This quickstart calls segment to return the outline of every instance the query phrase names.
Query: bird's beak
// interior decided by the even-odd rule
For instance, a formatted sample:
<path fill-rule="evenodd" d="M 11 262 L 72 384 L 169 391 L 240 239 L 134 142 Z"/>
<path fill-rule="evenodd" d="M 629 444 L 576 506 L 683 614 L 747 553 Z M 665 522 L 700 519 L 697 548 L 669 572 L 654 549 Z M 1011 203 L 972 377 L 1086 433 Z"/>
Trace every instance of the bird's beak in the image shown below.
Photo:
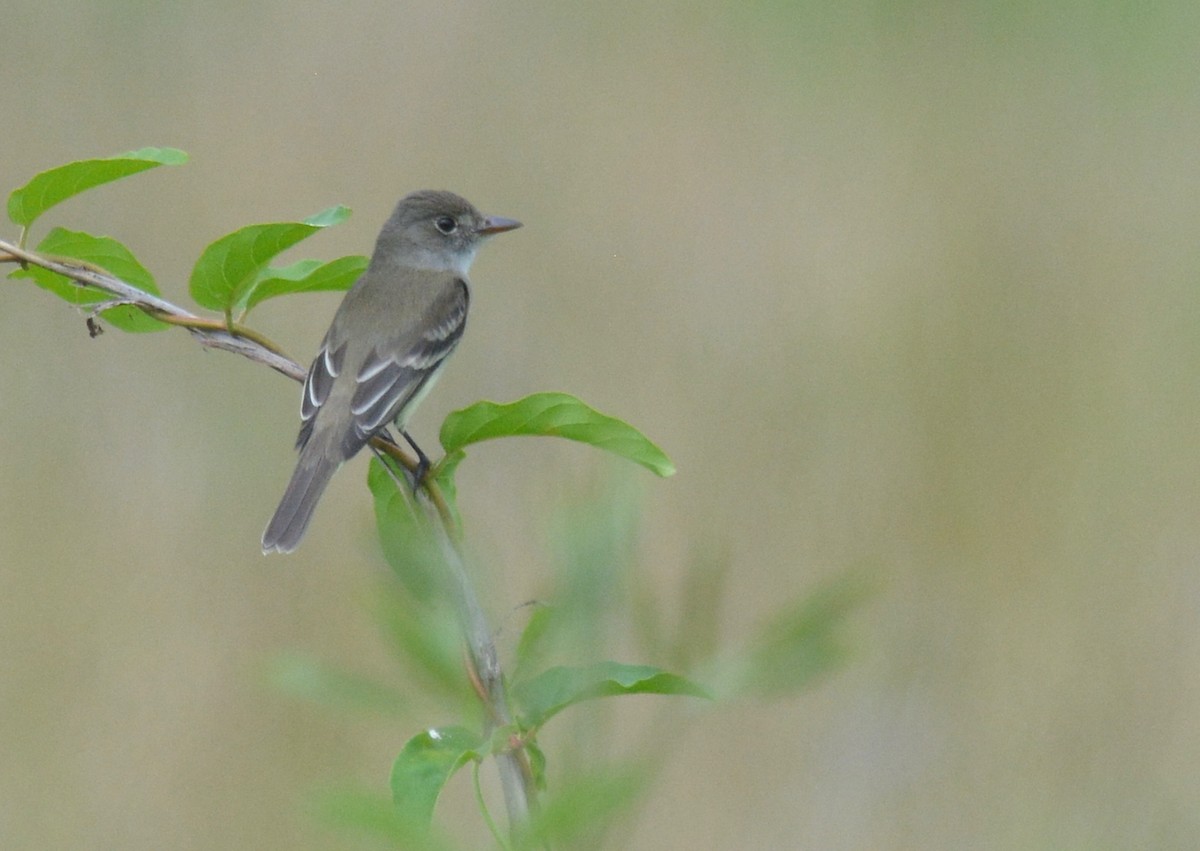
<path fill-rule="evenodd" d="M 483 225 L 476 231 L 478 234 L 488 236 L 513 230 L 521 227 L 522 223 L 513 219 L 501 217 L 489 216 L 484 221 Z"/>

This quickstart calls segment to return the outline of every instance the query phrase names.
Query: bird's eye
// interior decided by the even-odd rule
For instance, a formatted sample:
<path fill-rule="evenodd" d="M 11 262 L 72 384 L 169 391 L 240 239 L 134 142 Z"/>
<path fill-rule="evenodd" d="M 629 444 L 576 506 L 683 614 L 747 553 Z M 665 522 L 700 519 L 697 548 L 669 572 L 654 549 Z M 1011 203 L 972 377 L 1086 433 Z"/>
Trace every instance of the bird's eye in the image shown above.
<path fill-rule="evenodd" d="M 442 216 L 435 220 L 435 227 L 442 233 L 447 235 L 454 232 L 457 228 L 457 222 L 453 217 L 447 216 Z"/>

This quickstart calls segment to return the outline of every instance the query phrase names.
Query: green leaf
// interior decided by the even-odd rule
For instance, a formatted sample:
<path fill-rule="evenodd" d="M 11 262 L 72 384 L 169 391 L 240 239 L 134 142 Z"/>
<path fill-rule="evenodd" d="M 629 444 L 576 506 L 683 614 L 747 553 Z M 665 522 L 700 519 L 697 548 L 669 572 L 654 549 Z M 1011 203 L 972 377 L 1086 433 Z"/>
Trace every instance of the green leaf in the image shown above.
<path fill-rule="evenodd" d="M 324 263 L 317 260 L 302 260 L 285 267 L 268 267 L 262 270 L 250 287 L 244 300 L 244 308 L 248 311 L 264 300 L 292 293 L 347 290 L 367 269 L 369 258 L 359 255 L 351 255 Z"/>
<path fill-rule="evenodd" d="M 390 645 L 420 683 L 425 696 L 444 698 L 455 709 L 478 703 L 468 679 L 463 675 L 462 639 L 455 614 L 447 603 L 416 600 L 394 585 L 381 595 L 377 612 L 381 627 L 390 639 Z"/>
<path fill-rule="evenodd" d="M 523 849 L 599 847 L 604 833 L 613 827 L 618 816 L 631 809 L 648 785 L 649 779 L 645 771 L 634 768 L 623 768 L 572 779 L 569 784 L 547 798 L 543 807 L 533 817 L 528 835 L 519 847 Z"/>
<path fill-rule="evenodd" d="M 543 792 L 547 789 L 546 766 L 546 755 L 534 738 L 530 737 L 524 743 L 523 747 L 527 755 L 535 787 L 539 791 Z"/>
<path fill-rule="evenodd" d="M 432 832 L 429 826 L 416 824 L 399 812 L 391 801 L 377 794 L 353 789 L 324 791 L 314 797 L 314 816 L 334 828 L 357 830 L 365 835 L 387 840 L 392 848 L 426 851 L 453 851 L 457 847 L 447 839 Z"/>
<path fill-rule="evenodd" d="M 405 481 L 399 489 L 392 475 L 377 458 L 372 458 L 368 471 L 368 485 L 373 495 L 378 535 L 385 558 L 409 591 L 418 599 L 427 600 L 434 596 L 439 585 L 438 577 L 445 573 L 439 569 L 442 564 L 442 557 L 427 521 L 414 501 Z"/>
<path fill-rule="evenodd" d="M 150 272 L 143 267 L 126 247 L 114 239 L 54 227 L 37 247 L 39 253 L 68 260 L 75 259 L 100 267 L 129 284 L 150 294 L 158 295 L 159 291 Z M 64 276 L 31 264 L 28 269 L 14 273 L 13 277 L 31 278 L 38 286 L 77 306 L 85 306 L 114 300 L 116 296 L 98 288 L 79 286 Z M 102 311 L 101 317 L 115 327 L 128 332 L 141 332 L 162 330 L 170 326 L 152 317 L 133 306 L 126 305 Z"/>
<path fill-rule="evenodd" d="M 24 186 L 13 191 L 8 198 L 8 215 L 15 224 L 28 228 L 40 215 L 59 203 L 84 191 L 162 165 L 175 165 L 185 163 L 189 157 L 185 152 L 172 148 L 145 148 L 140 150 L 108 158 L 77 161 L 39 173 Z"/>
<path fill-rule="evenodd" d="M 429 730 L 415 736 L 407 742 L 393 765 L 390 782 L 395 805 L 404 816 L 418 824 L 430 824 L 439 793 L 453 774 L 469 761 L 480 758 L 478 750 L 483 741 L 477 734 L 465 728 L 456 726 Z"/>
<path fill-rule="evenodd" d="M 394 689 L 358 676 L 331 668 L 315 660 L 297 655 L 289 655 L 277 659 L 270 672 L 271 678 L 277 687 L 295 696 L 328 705 L 373 711 L 392 715 L 401 714 L 408 703 L 405 697 Z"/>
<path fill-rule="evenodd" d="M 441 444 L 448 453 L 487 439 L 518 435 L 557 436 L 589 444 L 631 460 L 664 477 L 674 474 L 675 467 L 666 455 L 637 429 L 618 419 L 599 413 L 573 396 L 562 393 L 537 393 L 507 405 L 484 401 L 451 413 L 443 423 L 440 435 Z"/>
<path fill-rule="evenodd" d="M 532 605 L 530 617 L 520 636 L 516 651 L 516 666 L 513 675 L 516 680 L 524 679 L 524 672 L 541 662 L 547 652 L 548 636 L 557 618 L 558 612 L 554 607 L 535 601 Z"/>
<path fill-rule="evenodd" d="M 339 224 L 348 219 L 352 211 L 343 205 L 335 205 L 310 216 L 303 220 L 304 223 L 318 228 L 322 228 Z"/>
<path fill-rule="evenodd" d="M 724 678 L 730 683 L 721 690 L 732 696 L 751 694 L 763 697 L 778 697 L 796 692 L 812 683 L 815 679 L 840 665 L 848 654 L 839 636 L 840 629 L 849 614 L 873 593 L 873 584 L 861 575 L 848 574 L 839 577 L 816 592 L 783 608 L 760 633 L 734 667 L 732 675 Z"/>
<path fill-rule="evenodd" d="M 597 661 L 594 648 L 608 646 L 613 628 L 625 630 L 626 601 L 635 571 L 641 513 L 635 485 L 629 476 L 610 478 L 597 486 L 587 498 L 562 500 L 556 514 L 552 539 L 555 586 L 553 596 L 559 615 L 556 619 L 555 641 L 573 663 Z"/>
<path fill-rule="evenodd" d="M 372 459 L 369 466 L 368 483 L 374 498 L 378 535 L 384 556 L 404 587 L 384 596 L 381 611 L 384 626 L 400 654 L 426 682 L 428 691 L 435 691 L 458 702 L 471 694 L 468 681 L 462 676 L 461 635 L 452 607 L 452 597 L 444 555 L 433 536 L 428 520 L 414 503 L 406 482 L 398 488 L 391 475 L 378 459 Z"/>
<path fill-rule="evenodd" d="M 710 699 L 711 695 L 701 686 L 685 678 L 654 667 L 618 663 L 609 661 L 583 667 L 553 667 L 527 681 L 517 684 L 513 690 L 513 696 L 525 711 L 525 722 L 531 726 L 540 726 L 552 716 L 571 705 L 588 699 L 626 694 L 686 695 Z"/>
<path fill-rule="evenodd" d="M 201 306 L 223 312 L 244 311 L 251 290 L 260 273 L 274 257 L 321 229 L 345 221 L 352 211 L 346 207 L 337 205 L 301 221 L 250 225 L 220 238 L 206 248 L 194 266 L 189 285 L 193 299 Z"/>
<path fill-rule="evenodd" d="M 457 506 L 457 490 L 455 475 L 458 467 L 466 456 L 465 452 L 458 450 L 447 454 L 436 464 L 433 473 L 434 480 L 442 491 L 444 498 L 458 528 L 462 529 L 462 519 Z"/>

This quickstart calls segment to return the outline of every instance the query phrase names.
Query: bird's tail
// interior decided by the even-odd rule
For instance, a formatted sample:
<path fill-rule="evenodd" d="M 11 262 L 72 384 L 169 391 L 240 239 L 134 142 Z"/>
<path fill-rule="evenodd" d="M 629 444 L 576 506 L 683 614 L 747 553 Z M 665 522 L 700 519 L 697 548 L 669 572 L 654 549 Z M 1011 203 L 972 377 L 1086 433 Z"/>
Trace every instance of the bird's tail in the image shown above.
<path fill-rule="evenodd" d="M 292 477 L 274 515 L 265 530 L 262 539 L 262 549 L 265 554 L 272 552 L 290 553 L 298 546 L 309 524 L 318 501 L 339 464 L 320 453 L 302 453 Z"/>

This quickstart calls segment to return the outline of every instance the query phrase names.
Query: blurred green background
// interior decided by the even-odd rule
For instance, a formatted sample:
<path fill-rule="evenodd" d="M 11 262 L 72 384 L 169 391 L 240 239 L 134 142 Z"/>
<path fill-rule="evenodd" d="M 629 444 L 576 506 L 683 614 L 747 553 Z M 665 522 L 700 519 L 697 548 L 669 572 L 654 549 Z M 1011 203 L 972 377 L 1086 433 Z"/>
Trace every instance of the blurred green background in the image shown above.
<path fill-rule="evenodd" d="M 0 186 L 6 193 L 45 167 L 155 144 L 185 148 L 193 162 L 97 190 L 50 213 L 33 239 L 54 224 L 116 236 L 136 251 L 171 298 L 184 301 L 190 264 L 211 239 L 250 222 L 295 219 L 340 202 L 357 214 L 290 257 L 365 253 L 399 195 L 419 187 L 449 188 L 527 227 L 490 245 L 477 261 L 471 331 L 413 429 L 429 445 L 444 413 L 475 400 L 564 389 L 641 427 L 671 454 L 681 473 L 665 483 L 634 470 L 646 510 L 639 548 L 646 579 L 669 601 L 690 558 L 711 549 L 731 559 L 722 636 L 737 642 L 780 603 L 851 567 L 874 572 L 880 590 L 852 619 L 855 654 L 845 668 L 802 697 L 696 717 L 628 838 L 629 848 L 1011 849 L 1194 848 L 1200 845 L 1200 585 L 1197 225 L 1200 203 L 1200 7 L 1190 3 L 251 3 L 14 3 L 5 7 Z M 290 472 L 299 396 L 292 382 L 234 357 L 200 350 L 184 333 L 88 338 L 80 314 L 24 282 L 4 283 L 0 312 L 0 842 L 5 848 L 352 848 L 358 840 L 322 828 L 305 813 L 312 790 L 347 779 L 378 790 L 412 725 L 293 702 L 263 674 L 277 654 L 299 651 L 396 681 L 370 607 L 382 575 L 362 459 L 337 477 L 302 548 L 292 557 L 263 559 L 258 538 Z M 549 519 L 556 505 L 610 474 L 599 453 L 563 442 L 519 440 L 478 447 L 460 470 L 461 501 L 506 653 L 522 620 L 514 608 L 540 593 L 551 570 Z M 256 325 L 307 361 L 330 320 L 338 296 L 315 294 L 259 307 Z M 462 789 L 439 811 L 449 822 L 479 820 Z"/>

